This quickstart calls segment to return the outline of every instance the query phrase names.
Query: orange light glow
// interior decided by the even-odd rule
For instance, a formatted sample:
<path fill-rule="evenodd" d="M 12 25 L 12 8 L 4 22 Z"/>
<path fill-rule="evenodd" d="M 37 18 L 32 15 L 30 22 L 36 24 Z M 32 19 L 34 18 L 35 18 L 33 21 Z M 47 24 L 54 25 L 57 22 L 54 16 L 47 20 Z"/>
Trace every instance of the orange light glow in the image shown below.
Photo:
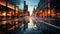
<path fill-rule="evenodd" d="M 51 15 L 52 17 L 56 17 L 55 9 L 52 9 L 51 11 Z"/>
<path fill-rule="evenodd" d="M 2 25 L 3 23 L 4 25 L 8 22 L 4 21 L 3 21 Z"/>
<path fill-rule="evenodd" d="M 48 16 L 50 16 L 50 12 L 51 13 L 49 8 L 48 11 Z"/>
<path fill-rule="evenodd" d="M 4 6 L 6 6 L 6 2 L 4 1 L 0 1 L 0 4 Z"/>
<path fill-rule="evenodd" d="M 7 3 L 8 6 L 6 7 L 8 7 L 14 10 L 14 6 L 9 3 Z M 4 6 L 6 6 L 6 3 L 5 1 L 0 1 L 0 4 Z M 18 10 L 18 8 L 15 9 Z"/>
<path fill-rule="evenodd" d="M 4 16 L 6 16 L 6 12 L 5 12 L 1 14 Z"/>
<path fill-rule="evenodd" d="M 12 10 L 12 15 L 14 15 L 14 12 Z"/>
<path fill-rule="evenodd" d="M 7 14 L 9 16 L 13 16 L 11 14 Z"/>
<path fill-rule="evenodd" d="M 60 18 L 60 13 L 57 13 L 57 17 Z"/>
<path fill-rule="evenodd" d="M 16 24 L 18 24 L 18 21 L 16 21 Z"/>
<path fill-rule="evenodd" d="M 45 17 L 47 16 L 47 12 L 45 10 L 45 15 L 44 13 Z"/>
<path fill-rule="evenodd" d="M 42 13 L 44 11 L 40 10 L 39 12 Z"/>
<path fill-rule="evenodd" d="M 0 12 L 0 16 L 2 16 L 2 12 Z"/>

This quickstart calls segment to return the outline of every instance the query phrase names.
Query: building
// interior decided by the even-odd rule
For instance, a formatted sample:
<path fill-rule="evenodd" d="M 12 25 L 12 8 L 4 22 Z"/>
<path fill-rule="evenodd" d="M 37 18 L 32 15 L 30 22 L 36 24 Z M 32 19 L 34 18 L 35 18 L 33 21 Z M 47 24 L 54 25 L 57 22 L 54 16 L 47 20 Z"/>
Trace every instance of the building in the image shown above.
<path fill-rule="evenodd" d="M 26 1 L 24 1 L 24 12 L 28 12 L 28 5 L 26 5 Z"/>
<path fill-rule="evenodd" d="M 60 3 L 59 5 L 60 1 L 59 3 L 60 0 L 40 0 L 39 4 L 38 2 L 38 7 L 36 9 L 37 15 L 42 16 L 43 14 L 43 16 L 47 17 L 51 17 L 58 18 L 56 17 L 60 18 Z M 41 13 L 42 11 L 42 14 Z"/>
<path fill-rule="evenodd" d="M 32 16 L 35 16 L 35 11 L 36 13 L 35 7 L 33 8 L 33 12 Z"/>
<path fill-rule="evenodd" d="M 47 4 L 48 6 L 48 1 L 46 0 L 40 0 L 38 4 L 38 7 L 36 9 L 36 15 L 39 16 L 46 16 L 48 15 L 44 15 L 42 14 L 46 12 L 47 13 L 48 8 Z M 41 12 L 41 13 L 40 14 L 40 12 Z"/>
<path fill-rule="evenodd" d="M 10 2 L 6 3 L 6 1 L 4 1 L 0 0 L 0 9 L 1 11 L 0 12 L 2 16 L 6 16 L 6 18 L 11 18 L 9 17 L 13 18 L 11 17 L 15 18 L 13 17 L 19 17 L 19 15 L 21 11 L 19 11 L 18 7 L 17 9 L 17 6 L 15 10 L 15 6 L 9 3 Z M 7 4 L 7 6 L 5 5 Z"/>
<path fill-rule="evenodd" d="M 34 7 L 33 10 L 33 14 L 36 12 Z"/>

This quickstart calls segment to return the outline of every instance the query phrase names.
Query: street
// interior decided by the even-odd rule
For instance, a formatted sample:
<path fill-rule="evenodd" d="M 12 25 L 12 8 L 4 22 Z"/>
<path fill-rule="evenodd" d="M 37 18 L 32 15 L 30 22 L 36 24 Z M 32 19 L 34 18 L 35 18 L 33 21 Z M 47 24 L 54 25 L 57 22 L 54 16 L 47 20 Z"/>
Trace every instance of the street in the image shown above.
<path fill-rule="evenodd" d="M 8 33 L 9 34 L 45 34 L 43 33 L 50 34 L 57 34 L 58 31 L 58 34 L 60 33 L 60 27 L 52 24 L 49 24 L 49 23 L 42 20 L 36 17 L 30 16 L 26 18 L 28 18 L 29 18 L 33 21 L 31 22 L 33 23 L 29 22 L 31 24 L 28 24 L 28 28 L 24 31 L 24 24 L 20 25 L 18 29 L 15 30 Z M 25 18 L 27 21 L 29 21 L 27 19 Z M 23 20 L 22 19 L 22 21 L 23 21 Z"/>

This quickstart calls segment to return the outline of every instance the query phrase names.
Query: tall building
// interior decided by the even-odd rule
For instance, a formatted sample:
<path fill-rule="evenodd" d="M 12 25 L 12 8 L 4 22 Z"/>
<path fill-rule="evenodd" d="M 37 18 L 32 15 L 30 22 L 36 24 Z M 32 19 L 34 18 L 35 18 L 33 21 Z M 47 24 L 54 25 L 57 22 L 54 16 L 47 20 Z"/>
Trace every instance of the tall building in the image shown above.
<path fill-rule="evenodd" d="M 33 9 L 33 13 L 35 13 L 36 12 L 34 7 Z"/>
<path fill-rule="evenodd" d="M 26 5 L 26 1 L 24 1 L 24 12 L 28 12 L 28 5 Z"/>

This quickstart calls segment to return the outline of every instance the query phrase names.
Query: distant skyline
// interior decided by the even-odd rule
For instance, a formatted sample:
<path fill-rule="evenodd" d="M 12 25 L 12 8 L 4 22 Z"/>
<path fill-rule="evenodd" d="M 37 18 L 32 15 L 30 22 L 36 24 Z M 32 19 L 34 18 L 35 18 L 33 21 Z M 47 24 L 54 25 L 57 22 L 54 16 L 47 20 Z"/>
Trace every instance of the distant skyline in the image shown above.
<path fill-rule="evenodd" d="M 29 10 L 31 14 L 32 14 L 34 6 L 36 8 L 37 7 L 40 0 L 25 0 L 27 5 L 28 5 L 28 12 Z"/>
<path fill-rule="evenodd" d="M 39 2 L 39 0 L 17 0 L 19 1 L 16 0 L 17 4 L 17 7 L 18 5 L 19 9 L 23 9 L 24 7 L 24 1 L 26 1 L 26 3 L 28 6 L 28 11 L 33 11 L 34 5 L 35 7 L 36 8 Z M 13 4 L 15 3 L 11 0 L 8 1 Z"/>

